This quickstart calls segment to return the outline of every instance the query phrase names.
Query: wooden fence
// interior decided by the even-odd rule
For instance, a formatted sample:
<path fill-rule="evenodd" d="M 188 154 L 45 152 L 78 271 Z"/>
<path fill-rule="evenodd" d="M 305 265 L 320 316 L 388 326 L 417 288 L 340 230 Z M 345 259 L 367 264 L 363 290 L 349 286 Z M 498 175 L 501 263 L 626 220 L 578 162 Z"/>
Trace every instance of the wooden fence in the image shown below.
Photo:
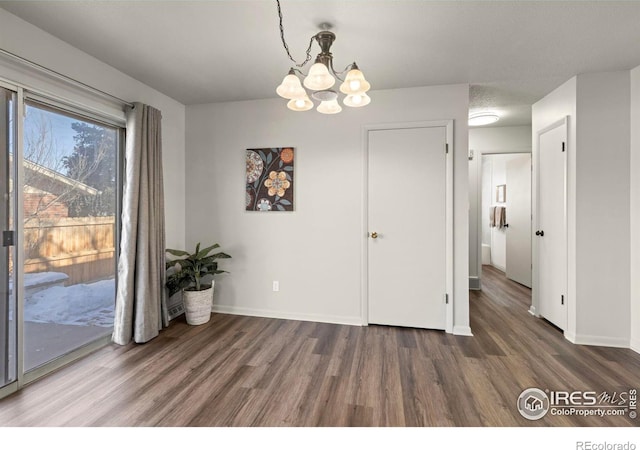
<path fill-rule="evenodd" d="M 44 272 L 49 271 L 66 273 L 69 277 L 68 284 L 88 283 L 115 276 L 115 221 L 113 216 L 109 217 L 90 217 L 43 219 L 29 219 L 24 223 L 25 260 L 24 273 Z"/>

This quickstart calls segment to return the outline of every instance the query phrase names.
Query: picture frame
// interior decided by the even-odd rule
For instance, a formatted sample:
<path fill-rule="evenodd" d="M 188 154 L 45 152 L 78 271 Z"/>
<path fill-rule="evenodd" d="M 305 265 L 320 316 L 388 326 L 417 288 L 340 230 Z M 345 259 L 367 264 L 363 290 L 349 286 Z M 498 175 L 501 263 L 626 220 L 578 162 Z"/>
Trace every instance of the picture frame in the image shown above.
<path fill-rule="evenodd" d="M 245 197 L 245 211 L 271 212 L 289 212 L 294 211 L 294 180 L 295 172 L 294 161 L 295 147 L 276 147 L 272 148 L 251 148 L 246 150 Z"/>
<path fill-rule="evenodd" d="M 506 201 L 506 184 L 501 184 L 503 185 L 497 185 L 496 188 L 496 202 L 501 203 L 505 203 Z"/>

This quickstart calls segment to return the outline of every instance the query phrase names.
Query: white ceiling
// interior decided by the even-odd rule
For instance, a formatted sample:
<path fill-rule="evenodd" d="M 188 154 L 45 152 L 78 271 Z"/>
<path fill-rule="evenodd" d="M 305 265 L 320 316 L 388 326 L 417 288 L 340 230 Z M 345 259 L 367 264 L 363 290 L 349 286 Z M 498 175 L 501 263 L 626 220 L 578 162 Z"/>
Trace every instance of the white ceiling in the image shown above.
<path fill-rule="evenodd" d="M 303 59 L 310 37 L 318 31 L 320 22 L 331 22 L 337 38 L 332 50 L 337 70 L 356 60 L 375 90 L 429 85 L 471 83 L 471 112 L 491 108 L 498 109 L 505 116 L 500 125 L 530 124 L 530 105 L 577 73 L 629 69 L 640 65 L 640 1 L 529 1 L 281 0 L 287 41 L 295 59 Z M 1 7 L 86 52 L 185 104 L 191 104 L 276 97 L 275 89 L 291 65 L 281 44 L 275 0 L 229 0 L 225 1 L 0 1 Z M 314 43 L 313 57 L 320 51 Z"/>

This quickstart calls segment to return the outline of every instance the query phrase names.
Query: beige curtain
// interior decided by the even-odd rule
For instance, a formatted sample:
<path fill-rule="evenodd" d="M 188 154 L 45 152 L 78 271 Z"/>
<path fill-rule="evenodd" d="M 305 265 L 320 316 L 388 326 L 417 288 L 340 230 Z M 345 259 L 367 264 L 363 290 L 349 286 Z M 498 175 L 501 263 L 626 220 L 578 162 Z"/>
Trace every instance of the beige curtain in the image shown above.
<path fill-rule="evenodd" d="M 138 343 L 144 343 L 157 336 L 161 328 L 168 325 L 168 317 L 164 284 L 165 280 L 165 238 L 161 127 L 161 111 L 137 102 L 127 113 L 127 130 L 120 252 L 118 267 L 118 275 L 113 342 L 124 345 L 133 340 Z"/>

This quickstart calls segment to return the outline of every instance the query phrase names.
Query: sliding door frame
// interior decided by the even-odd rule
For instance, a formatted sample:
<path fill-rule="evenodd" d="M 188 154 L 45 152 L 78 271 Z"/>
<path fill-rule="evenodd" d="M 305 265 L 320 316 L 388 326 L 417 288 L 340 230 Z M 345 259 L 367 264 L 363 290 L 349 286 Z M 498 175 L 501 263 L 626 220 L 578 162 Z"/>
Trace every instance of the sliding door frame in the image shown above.
<path fill-rule="evenodd" d="M 117 147 L 116 160 L 116 198 L 114 245 L 114 269 L 115 281 L 117 284 L 117 270 L 119 251 L 119 239 L 121 224 L 120 218 L 122 195 L 122 170 L 124 163 L 124 149 L 125 139 L 124 124 L 106 115 L 97 114 L 91 110 L 85 110 L 81 107 L 62 101 L 58 98 L 51 98 L 30 90 L 25 90 L 21 105 L 23 109 L 21 118 L 25 117 L 25 108 L 30 103 L 49 109 L 54 112 L 94 123 L 100 125 L 116 128 L 116 143 Z M 22 376 L 19 388 L 40 378 L 45 375 L 62 367 L 107 345 L 111 342 L 111 334 L 96 339 L 84 344 L 65 354 L 59 356 L 39 366 L 24 372 L 24 330 L 21 344 L 23 349 L 20 353 L 22 357 L 20 372 Z M 21 257 L 19 265 L 23 271 L 24 258 Z M 24 305 L 24 292 L 21 292 L 21 304 Z M 21 147 L 20 162 L 25 148 Z M 22 207 L 23 202 L 21 198 L 19 202 Z M 23 253 L 25 246 L 20 246 Z M 24 119 L 18 122 L 24 123 Z M 19 217 L 23 217 L 22 211 Z M 23 227 L 19 227 L 23 233 Z M 23 189 L 18 189 L 19 193 Z"/>
<path fill-rule="evenodd" d="M 5 148 L 4 154 L 0 156 L 0 169 L 2 184 L 0 193 L 4 199 L 0 203 L 0 224 L 2 232 L 11 230 L 11 209 L 13 201 L 10 196 L 12 177 L 12 165 L 10 144 L 11 126 L 11 120 L 9 106 L 11 101 L 7 94 L 15 95 L 15 91 L 0 86 L 0 140 Z M 0 386 L 4 387 L 10 383 L 11 375 L 9 356 L 11 352 L 11 342 L 15 343 L 15 336 L 11 337 L 11 329 L 9 317 L 10 305 L 13 296 L 10 292 L 11 280 L 9 268 L 11 264 L 9 247 L 3 243 L 0 252 L 0 307 L 3 311 L 0 317 Z"/>
<path fill-rule="evenodd" d="M 111 336 L 108 335 L 88 343 L 39 367 L 33 369 L 25 374 L 24 349 L 24 262 L 24 229 L 20 218 L 24 217 L 24 198 L 22 186 L 24 185 L 24 168 L 22 162 L 24 158 L 24 121 L 27 98 L 35 99 L 64 111 L 118 128 L 117 172 L 116 181 L 117 185 L 115 245 L 115 267 L 117 275 L 117 263 L 119 255 L 119 241 L 121 225 L 121 206 L 123 189 L 124 151 L 126 143 L 124 114 L 120 118 L 107 112 L 102 113 L 94 108 L 88 107 L 52 94 L 17 83 L 0 77 L 0 86 L 16 93 L 16 107 L 15 142 L 13 168 L 15 176 L 13 202 L 14 200 L 14 294 L 16 298 L 15 312 L 16 318 L 16 380 L 0 388 L 0 399 L 20 390 L 24 386 L 49 373 L 111 343 Z"/>
<path fill-rule="evenodd" d="M 0 80 L 0 87 L 16 93 L 15 118 L 15 139 L 13 151 L 13 162 L 7 157 L 7 163 L 14 176 L 13 182 L 14 186 L 13 195 L 7 200 L 13 203 L 13 216 L 14 246 L 13 259 L 14 267 L 13 286 L 15 302 L 14 308 L 15 318 L 15 349 L 16 379 L 10 383 L 0 388 L 0 398 L 17 391 L 21 386 L 23 357 L 22 353 L 23 313 L 21 298 L 22 287 L 20 282 L 22 278 L 23 268 L 16 262 L 21 261 L 23 250 L 17 243 L 21 242 L 22 227 L 18 226 L 18 218 L 22 216 L 23 211 L 22 204 L 22 191 L 16 187 L 20 186 L 24 175 L 18 162 L 22 160 L 22 148 L 23 140 L 21 115 L 23 111 L 22 104 L 24 92 L 20 86 Z"/>

